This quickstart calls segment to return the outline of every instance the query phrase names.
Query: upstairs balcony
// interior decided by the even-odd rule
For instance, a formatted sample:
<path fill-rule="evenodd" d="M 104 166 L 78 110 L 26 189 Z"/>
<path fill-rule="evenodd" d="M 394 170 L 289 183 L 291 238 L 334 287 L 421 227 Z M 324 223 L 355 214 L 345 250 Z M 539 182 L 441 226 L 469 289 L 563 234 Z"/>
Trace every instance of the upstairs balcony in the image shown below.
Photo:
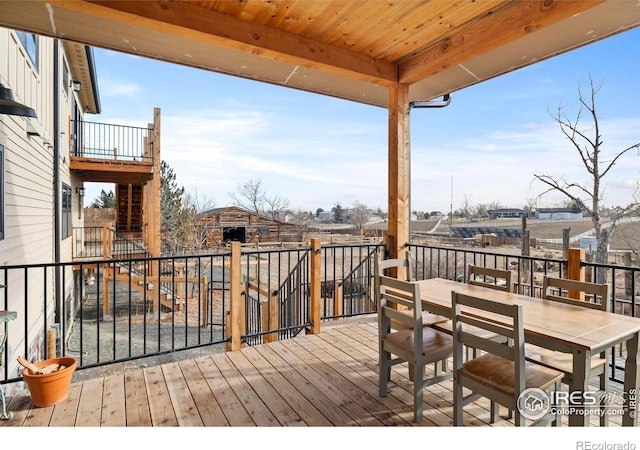
<path fill-rule="evenodd" d="M 72 141 L 70 151 L 70 169 L 85 182 L 103 182 L 138 185 L 145 183 L 153 178 L 155 164 L 159 154 L 159 127 L 157 123 L 149 124 L 147 128 L 122 125 L 107 124 L 75 120 L 71 124 L 75 137 Z"/>

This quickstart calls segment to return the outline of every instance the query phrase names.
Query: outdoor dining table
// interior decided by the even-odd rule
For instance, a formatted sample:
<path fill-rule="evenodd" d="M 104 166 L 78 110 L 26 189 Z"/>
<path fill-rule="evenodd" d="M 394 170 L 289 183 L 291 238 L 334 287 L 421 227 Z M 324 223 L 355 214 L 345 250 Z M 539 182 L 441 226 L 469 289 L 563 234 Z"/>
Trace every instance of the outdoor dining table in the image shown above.
<path fill-rule="evenodd" d="M 638 367 L 640 360 L 639 346 L 640 330 L 640 319 L 590 308 L 586 308 L 519 294 L 501 291 L 440 278 L 418 281 L 424 310 L 451 318 L 451 291 L 474 296 L 488 298 L 510 304 L 522 304 L 525 338 L 526 342 L 552 350 L 573 354 L 573 376 L 569 391 L 571 400 L 577 399 L 578 407 L 583 393 L 589 391 L 590 366 L 589 361 L 591 357 L 620 343 L 626 343 L 627 354 L 624 372 L 624 389 L 620 404 L 623 409 L 622 426 L 635 426 L 637 409 L 636 402 L 640 378 Z M 588 414 L 579 411 L 569 415 L 569 426 L 585 426 L 588 422 Z"/>

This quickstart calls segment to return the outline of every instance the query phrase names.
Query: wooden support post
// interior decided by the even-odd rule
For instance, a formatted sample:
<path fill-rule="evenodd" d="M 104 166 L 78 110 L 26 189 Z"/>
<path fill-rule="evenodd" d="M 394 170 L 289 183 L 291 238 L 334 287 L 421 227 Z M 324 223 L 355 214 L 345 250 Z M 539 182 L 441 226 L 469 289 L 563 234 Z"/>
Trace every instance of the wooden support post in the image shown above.
<path fill-rule="evenodd" d="M 320 327 L 321 305 L 322 300 L 321 295 L 321 266 L 322 262 L 321 253 L 321 239 L 317 238 L 312 238 L 310 244 L 311 248 L 310 275 L 310 307 L 311 309 L 310 314 L 311 326 L 309 330 L 309 334 L 316 334 L 320 333 Z"/>
<path fill-rule="evenodd" d="M 368 290 L 369 294 L 369 310 L 375 312 L 377 309 L 375 294 L 375 282 L 374 278 L 370 278 Z"/>
<path fill-rule="evenodd" d="M 262 330 L 264 331 L 277 329 L 279 326 L 279 318 L 278 297 L 275 291 L 269 298 L 269 302 L 261 302 L 262 314 Z M 264 335 L 264 343 L 274 342 L 278 340 L 278 331 Z"/>
<path fill-rule="evenodd" d="M 389 100 L 389 113 L 388 178 L 388 196 L 389 200 L 388 209 L 389 216 L 388 227 L 388 249 L 390 258 L 405 258 L 406 246 L 409 240 L 410 210 L 410 175 L 409 140 L 409 86 L 405 84 L 395 84 L 389 88 L 388 96 Z M 404 268 L 394 275 L 405 280 Z"/>
<path fill-rule="evenodd" d="M 567 271 L 566 278 L 572 280 L 585 281 L 585 271 L 581 264 L 585 257 L 585 250 L 580 248 L 570 248 L 567 253 L 568 257 Z M 576 299 L 584 300 L 584 293 L 577 291 L 568 291 L 568 297 Z"/>
<path fill-rule="evenodd" d="M 244 333 L 244 312 L 245 304 L 242 291 L 241 272 L 241 256 L 242 250 L 241 243 L 233 241 L 230 245 L 231 254 L 230 261 L 230 312 L 229 317 L 230 335 L 231 341 L 226 344 L 227 351 L 236 351 L 240 349 L 242 345 L 242 336 Z"/>
<path fill-rule="evenodd" d="M 111 240 L 110 227 L 111 223 L 105 223 L 102 227 L 102 233 L 103 255 L 103 259 L 108 259 L 109 257 L 109 250 L 111 246 Z"/>
<path fill-rule="evenodd" d="M 343 288 L 340 282 L 336 280 L 334 283 L 334 291 L 333 300 L 334 308 L 333 314 L 334 316 L 334 320 L 339 320 L 339 316 L 343 315 L 343 301 L 342 303 L 343 295 Z"/>

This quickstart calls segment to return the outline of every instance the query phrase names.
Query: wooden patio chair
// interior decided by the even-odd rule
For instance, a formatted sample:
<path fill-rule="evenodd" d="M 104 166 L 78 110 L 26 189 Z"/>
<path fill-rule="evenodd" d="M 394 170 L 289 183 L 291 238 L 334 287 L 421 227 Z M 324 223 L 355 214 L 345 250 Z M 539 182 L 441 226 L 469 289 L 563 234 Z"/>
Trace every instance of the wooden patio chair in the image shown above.
<path fill-rule="evenodd" d="M 609 311 L 608 285 L 551 277 L 544 275 L 543 282 L 542 298 L 571 305 L 605 311 Z M 556 370 L 562 371 L 564 375 L 562 382 L 566 384 L 571 384 L 573 375 L 573 359 L 571 354 L 551 350 L 533 345 L 526 344 L 526 359 Z M 609 388 L 609 372 L 607 362 L 611 353 L 607 351 L 591 358 L 590 375 L 599 377 L 599 389 L 603 395 L 601 409 L 606 407 L 605 399 Z M 603 412 L 600 416 L 600 424 L 605 427 L 608 423 L 608 416 Z M 577 293 L 581 299 L 568 297 L 569 293 Z"/>
<path fill-rule="evenodd" d="M 467 272 L 467 283 L 473 285 L 478 285 L 508 292 L 514 292 L 513 272 L 509 270 L 504 270 L 469 264 Z"/>
<path fill-rule="evenodd" d="M 512 292 L 514 287 L 513 278 L 513 273 L 509 270 L 504 270 L 473 265 L 469 265 L 468 267 L 466 280 L 467 284 L 482 286 L 487 288 L 501 291 Z M 480 328 L 473 331 L 478 335 L 486 339 L 492 339 L 498 342 L 504 343 L 503 336 L 491 332 Z M 453 322 L 450 320 L 446 322 L 434 324 L 434 328 L 453 335 Z M 477 357 L 477 349 L 471 347 L 467 347 L 467 358 L 473 357 Z M 468 331 L 473 330 L 469 326 Z"/>
<path fill-rule="evenodd" d="M 519 398 L 525 389 L 536 388 L 548 393 L 560 389 L 563 373 L 525 360 L 522 306 L 507 304 L 497 301 L 462 294 L 452 291 L 452 297 L 454 353 L 453 357 L 454 385 L 453 397 L 454 417 L 454 426 L 463 426 L 463 407 L 481 396 L 491 400 L 491 423 L 496 421 L 498 414 L 498 405 L 502 405 L 515 412 L 515 426 L 526 426 L 526 419 L 532 419 L 532 425 L 560 424 L 559 414 L 550 414 L 549 404 L 540 409 L 540 413 L 525 418 L 518 408 Z M 463 346 L 471 346 L 482 351 L 482 355 L 463 362 Z M 478 336 L 476 329 L 484 329 L 488 332 L 501 336 L 508 345 Z M 501 316 L 500 324 L 483 318 L 483 313 L 488 313 Z M 471 393 L 464 395 L 463 388 L 469 389 Z M 545 402 L 542 398 L 533 398 L 537 401 Z M 467 327 L 473 327 L 473 332 L 468 332 Z"/>
<path fill-rule="evenodd" d="M 453 347 L 452 337 L 429 327 L 424 327 L 419 284 L 413 283 L 379 274 L 378 334 L 379 344 L 379 393 L 381 397 L 386 396 L 391 376 L 391 369 L 394 364 L 408 363 L 410 373 L 409 377 L 413 383 L 414 422 L 421 422 L 423 414 L 423 391 L 426 387 L 451 378 L 452 373 L 439 370 L 440 362 L 444 365 L 444 361 L 452 355 Z M 426 378 L 425 366 L 434 362 L 434 373 L 432 377 Z M 392 328 L 392 321 L 404 325 L 399 330 Z M 404 311 L 399 311 L 394 305 L 401 305 L 407 309 Z"/>
<path fill-rule="evenodd" d="M 412 261 L 411 254 L 407 252 L 405 258 L 382 259 L 382 255 L 378 253 L 375 257 L 375 265 L 374 269 L 375 273 L 374 286 L 374 295 L 376 295 L 376 305 L 380 302 L 379 296 L 380 291 L 379 286 L 379 276 L 382 275 L 390 276 L 391 269 L 404 269 L 405 275 L 402 279 L 406 281 L 413 281 L 411 275 Z M 433 314 L 429 312 L 423 312 L 423 326 L 431 326 L 435 324 L 446 322 L 450 319 L 440 315 Z M 404 325 L 394 322 L 394 328 L 400 328 Z"/>

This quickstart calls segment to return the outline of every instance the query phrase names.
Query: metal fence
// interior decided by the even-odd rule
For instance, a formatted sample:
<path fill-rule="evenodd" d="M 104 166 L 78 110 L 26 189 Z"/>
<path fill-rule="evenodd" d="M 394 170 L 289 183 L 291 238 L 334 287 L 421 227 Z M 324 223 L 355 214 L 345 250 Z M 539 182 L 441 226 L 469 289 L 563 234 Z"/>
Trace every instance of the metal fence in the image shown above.
<path fill-rule="evenodd" d="M 126 161 L 153 162 L 153 152 L 147 148 L 152 144 L 149 140 L 150 132 L 149 128 L 99 123 L 84 121 L 73 121 L 73 126 L 76 131 L 76 138 L 72 146 L 71 153 L 73 157 Z"/>
<path fill-rule="evenodd" d="M 103 259 L 77 261 L 67 263 L 0 267 L 0 310 L 17 311 L 18 319 L 9 323 L 6 349 L 0 369 L 0 382 L 7 383 L 21 380 L 14 361 L 18 355 L 43 360 L 53 346 L 57 355 L 69 355 L 78 358 L 80 369 L 189 350 L 224 351 L 229 340 L 227 329 L 232 280 L 230 251 L 223 249 L 219 253 L 155 258 Z M 313 252 L 310 247 L 243 249 L 241 259 L 242 302 L 244 306 L 242 340 L 247 346 L 294 336 L 310 327 L 310 259 Z M 376 310 L 373 288 L 374 268 L 373 255 L 384 250 L 382 244 L 332 245 L 321 247 L 320 293 L 321 321 L 325 322 L 363 314 L 374 314 Z M 439 277 L 465 281 L 466 268 L 470 263 L 514 270 L 518 291 L 526 295 L 540 296 L 540 275 L 564 276 L 566 260 L 513 255 L 491 252 L 410 244 L 409 248 L 414 262 L 411 275 L 415 280 Z M 640 268 L 584 262 L 588 277 L 596 269 L 605 271 L 611 287 L 612 310 L 621 314 L 638 316 L 636 288 Z M 625 348 L 620 345 L 614 356 L 613 377 L 620 381 Z"/>

